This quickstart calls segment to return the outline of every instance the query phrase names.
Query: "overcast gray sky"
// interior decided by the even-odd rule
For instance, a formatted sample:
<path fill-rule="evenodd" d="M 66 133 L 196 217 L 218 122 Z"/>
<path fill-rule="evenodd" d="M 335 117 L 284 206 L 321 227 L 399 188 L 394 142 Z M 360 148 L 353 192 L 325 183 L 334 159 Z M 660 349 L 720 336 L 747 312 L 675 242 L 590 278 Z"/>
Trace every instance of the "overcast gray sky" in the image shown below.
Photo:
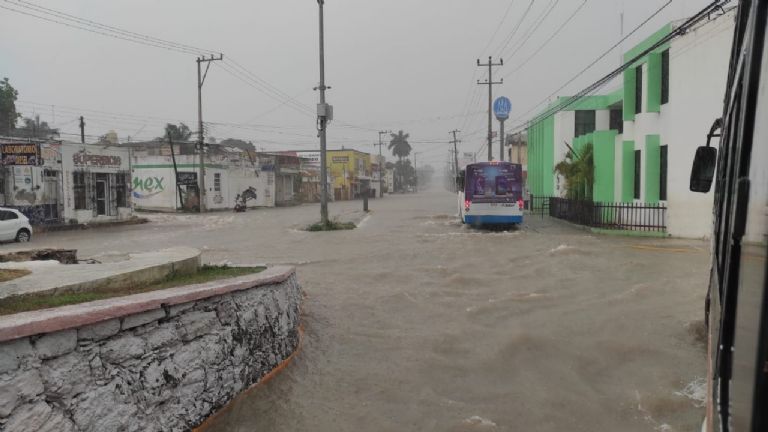
<path fill-rule="evenodd" d="M 487 88 L 476 84 L 476 80 L 485 78 L 485 70 L 476 67 L 475 60 L 503 54 L 505 65 L 497 70 L 505 84 L 494 88 L 495 95 L 507 95 L 513 102 L 512 119 L 530 110 L 620 38 L 620 12 L 624 11 L 624 28 L 628 32 L 668 0 L 589 0 L 569 24 L 543 50 L 537 50 L 584 0 L 536 0 L 521 23 L 530 0 L 326 0 L 326 72 L 329 103 L 334 105 L 336 121 L 329 127 L 329 148 L 350 147 L 373 153 L 378 129 L 406 130 L 420 159 L 441 167 L 448 155 L 449 130 L 462 129 L 461 151 L 477 151 L 485 140 Z M 88 135 L 100 135 L 114 129 L 121 138 L 148 139 L 161 135 L 164 122 L 184 121 L 193 128 L 197 121 L 195 56 L 126 42 L 0 9 L 0 77 L 7 76 L 20 93 L 20 111 L 28 116 L 36 113 L 67 133 L 78 133 L 76 116 L 85 115 Z M 318 82 L 317 33 L 317 3 L 313 0 L 207 1 L 153 0 L 34 0 L 38 4 L 87 19 L 160 38 L 226 53 L 224 67 L 232 68 L 231 59 L 247 68 L 261 79 L 309 107 L 315 107 L 318 95 L 311 89 Z M 235 78 L 217 64 L 210 71 L 204 87 L 204 121 L 235 124 L 209 126 L 209 135 L 221 139 L 229 137 L 247 139 L 266 149 L 318 149 L 314 116 L 289 107 Z M 706 5 L 710 0 L 676 0 L 628 42 L 625 50 L 669 21 L 686 17 Z M 619 49 L 567 88 L 565 94 L 577 91 L 619 65 Z M 0 6 L 22 9 L 13 0 L 0 0 Z M 533 25 L 552 4 L 554 9 L 537 27 Z M 505 49 L 501 50 L 518 22 L 522 24 Z M 530 57 L 521 70 L 511 72 Z"/>

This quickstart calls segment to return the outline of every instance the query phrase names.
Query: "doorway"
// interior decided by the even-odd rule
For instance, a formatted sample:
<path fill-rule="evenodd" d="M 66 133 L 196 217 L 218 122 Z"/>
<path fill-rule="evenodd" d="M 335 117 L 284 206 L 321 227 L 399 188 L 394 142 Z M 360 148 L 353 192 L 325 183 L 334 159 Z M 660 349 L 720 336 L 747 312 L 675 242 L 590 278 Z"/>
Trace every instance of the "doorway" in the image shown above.
<path fill-rule="evenodd" d="M 97 216 L 102 215 L 107 215 L 108 195 L 108 177 L 104 174 L 96 174 L 96 180 L 95 197 L 96 205 L 95 207 Z"/>

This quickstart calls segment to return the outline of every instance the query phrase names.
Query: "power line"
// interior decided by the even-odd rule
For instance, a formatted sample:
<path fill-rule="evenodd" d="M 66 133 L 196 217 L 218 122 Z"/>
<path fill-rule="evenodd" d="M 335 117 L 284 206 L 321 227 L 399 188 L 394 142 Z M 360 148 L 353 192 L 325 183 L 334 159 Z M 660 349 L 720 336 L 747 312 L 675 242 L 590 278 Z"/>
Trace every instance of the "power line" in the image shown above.
<path fill-rule="evenodd" d="M 482 49 L 481 54 L 485 54 L 488 49 L 498 33 L 505 21 L 514 4 L 514 0 L 510 0 L 509 4 L 497 26 L 491 37 L 488 41 L 485 47 Z"/>
<path fill-rule="evenodd" d="M 501 48 L 495 51 L 500 55 L 503 51 L 505 51 L 509 44 L 516 34 L 519 28 L 529 13 L 534 3 L 534 0 L 531 0 L 529 4 L 515 26 L 512 31 L 501 46 Z"/>
<path fill-rule="evenodd" d="M 534 22 L 529 28 L 523 36 L 522 41 L 518 43 L 517 47 L 507 56 L 510 58 L 514 57 L 519 51 L 539 28 L 540 28 L 542 24 L 551 13 L 558 4 L 560 0 L 552 0 L 544 11 Z"/>
<path fill-rule="evenodd" d="M 505 76 L 505 78 L 510 76 L 519 70 L 526 65 L 535 57 L 542 52 L 543 49 L 558 35 L 583 8 L 586 4 L 588 0 L 584 0 L 577 8 L 541 45 L 527 58 L 522 62 L 515 67 L 510 73 Z"/>
<path fill-rule="evenodd" d="M 729 3 L 732 0 L 715 0 L 668 34 L 652 45 L 625 62 L 619 67 L 582 90 L 575 95 L 568 98 L 564 101 L 556 104 L 535 117 L 534 121 L 519 124 L 514 130 L 516 132 L 521 130 L 532 123 L 537 123 L 565 109 L 587 96 L 593 93 L 604 86 L 643 57 L 686 32 L 692 27 L 704 19 L 709 17 L 712 12 L 722 7 L 722 5 Z M 668 6 L 671 0 L 661 8 Z M 642 25 L 649 20 L 646 20 Z"/>
<path fill-rule="evenodd" d="M 669 0 L 637 26 L 628 34 L 622 38 L 575 75 L 553 92 L 546 98 L 514 120 L 516 121 L 526 116 L 546 103 L 554 96 L 585 73 L 591 68 L 615 49 L 654 18 L 673 2 Z"/>

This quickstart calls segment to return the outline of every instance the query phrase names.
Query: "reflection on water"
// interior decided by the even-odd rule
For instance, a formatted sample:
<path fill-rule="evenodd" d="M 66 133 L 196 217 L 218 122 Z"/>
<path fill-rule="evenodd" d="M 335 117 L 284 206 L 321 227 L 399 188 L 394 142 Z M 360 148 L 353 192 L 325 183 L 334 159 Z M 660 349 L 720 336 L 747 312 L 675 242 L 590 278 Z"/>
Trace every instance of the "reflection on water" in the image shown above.
<path fill-rule="evenodd" d="M 277 246 L 273 252 L 286 262 L 303 262 L 298 275 L 308 295 L 305 306 L 305 339 L 302 352 L 282 374 L 235 402 L 208 426 L 207 431 L 602 431 L 695 430 L 703 415 L 693 383 L 705 374 L 704 351 L 689 331 L 690 323 L 702 320 L 708 260 L 705 244 L 682 242 L 687 252 L 632 248 L 647 240 L 598 237 L 547 219 L 529 218 L 521 229 L 500 231 L 477 230 L 458 224 L 453 215 L 456 199 L 449 193 L 437 192 L 393 197 L 372 202 L 373 213 L 361 230 L 317 236 L 296 233 L 297 240 Z"/>

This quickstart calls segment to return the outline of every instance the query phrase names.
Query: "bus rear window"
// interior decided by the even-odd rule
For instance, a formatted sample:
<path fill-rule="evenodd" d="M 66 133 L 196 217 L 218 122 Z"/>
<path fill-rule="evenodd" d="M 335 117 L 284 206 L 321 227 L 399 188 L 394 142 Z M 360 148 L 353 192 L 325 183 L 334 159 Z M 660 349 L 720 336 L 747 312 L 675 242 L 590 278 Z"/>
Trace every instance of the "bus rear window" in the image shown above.
<path fill-rule="evenodd" d="M 495 186 L 496 184 L 495 193 L 497 195 L 507 195 L 511 193 L 510 184 L 510 179 L 506 176 L 497 176 L 495 179 Z"/>

